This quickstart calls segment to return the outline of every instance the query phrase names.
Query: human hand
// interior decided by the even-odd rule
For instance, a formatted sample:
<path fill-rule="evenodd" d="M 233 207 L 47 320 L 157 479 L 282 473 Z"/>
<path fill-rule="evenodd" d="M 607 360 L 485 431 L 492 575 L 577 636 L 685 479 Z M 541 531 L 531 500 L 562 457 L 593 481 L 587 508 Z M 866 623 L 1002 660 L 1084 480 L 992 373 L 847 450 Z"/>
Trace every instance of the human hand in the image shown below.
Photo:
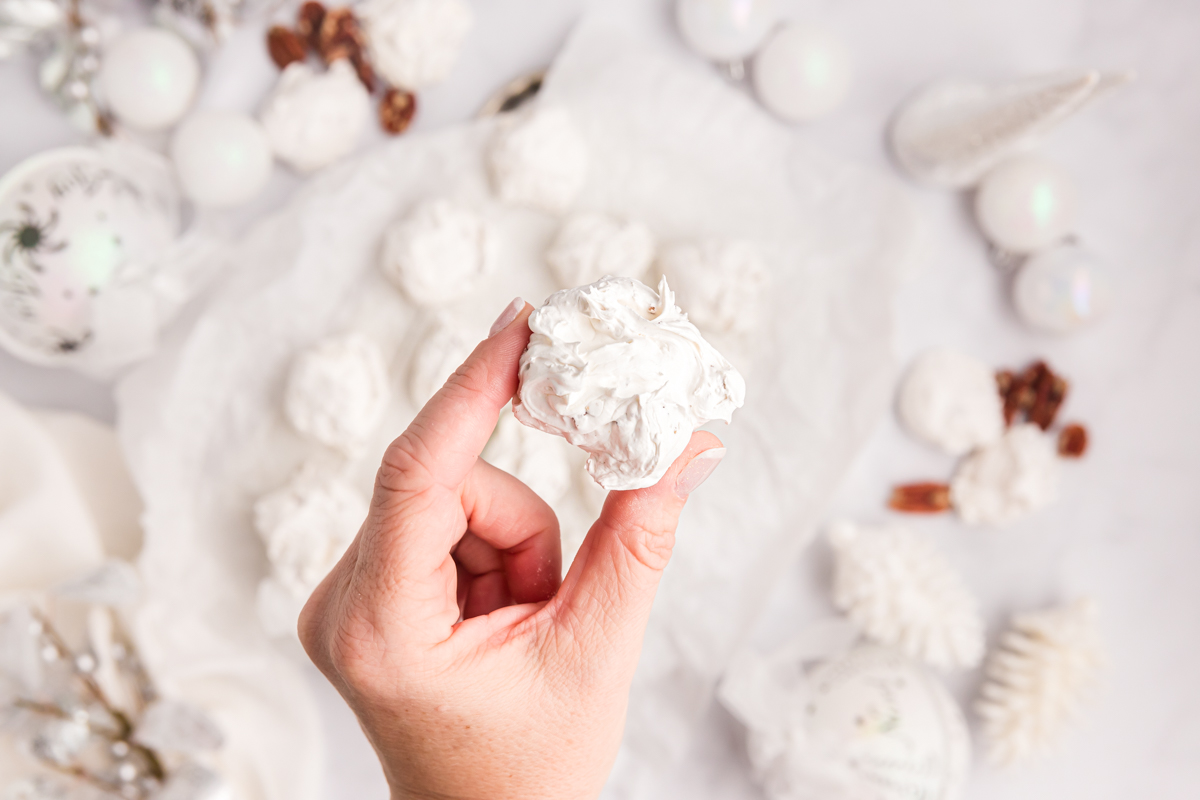
<path fill-rule="evenodd" d="M 340 562 L 315 591 L 300 616 L 299 633 L 307 653 L 350 704 L 380 758 L 394 798 L 572 800 L 598 796 L 614 761 L 622 734 L 629 691 L 658 582 L 671 553 L 677 521 L 688 496 L 714 469 L 725 452 L 716 436 L 699 431 L 660 482 L 649 489 L 611 493 L 561 585 L 559 526 L 552 509 L 519 480 L 479 459 L 501 411 L 517 392 L 519 359 L 528 342 L 530 306 L 515 300 L 464 364 L 385 453 L 367 520 Z"/>

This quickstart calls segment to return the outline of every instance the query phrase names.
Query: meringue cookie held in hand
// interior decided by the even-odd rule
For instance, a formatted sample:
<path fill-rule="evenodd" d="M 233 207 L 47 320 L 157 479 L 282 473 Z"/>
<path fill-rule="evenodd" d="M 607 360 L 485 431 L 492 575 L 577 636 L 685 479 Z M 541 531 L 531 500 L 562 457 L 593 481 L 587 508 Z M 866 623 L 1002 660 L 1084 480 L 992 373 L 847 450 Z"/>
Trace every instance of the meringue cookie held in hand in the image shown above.
<path fill-rule="evenodd" d="M 591 285 L 558 292 L 530 316 L 531 342 L 520 359 L 520 387 L 512 408 L 523 424 L 560 436 L 589 453 L 587 470 L 607 490 L 633 490 L 655 485 L 685 448 L 695 428 L 715 418 L 730 422 L 734 410 L 744 404 L 745 384 L 741 375 L 700 334 L 678 307 L 664 278 L 657 291 L 631 278 L 607 277 Z"/>

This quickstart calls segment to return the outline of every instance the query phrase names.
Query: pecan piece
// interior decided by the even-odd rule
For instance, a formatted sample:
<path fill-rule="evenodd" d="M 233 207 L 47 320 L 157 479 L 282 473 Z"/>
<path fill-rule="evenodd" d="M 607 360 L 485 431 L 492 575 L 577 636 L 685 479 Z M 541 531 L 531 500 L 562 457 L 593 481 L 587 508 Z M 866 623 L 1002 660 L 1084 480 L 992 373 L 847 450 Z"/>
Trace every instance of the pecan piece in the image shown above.
<path fill-rule="evenodd" d="M 1046 430 L 1052 425 L 1059 410 L 1066 397 L 1068 385 L 1064 379 L 1052 372 L 1049 368 L 1042 364 L 1042 369 L 1034 386 L 1035 392 L 1035 399 L 1028 412 L 1029 421 L 1038 425 L 1042 430 Z"/>
<path fill-rule="evenodd" d="M 1010 426 L 1021 418 L 1039 425 L 1044 431 L 1051 426 L 1066 396 L 1069 386 L 1066 380 L 1052 371 L 1044 361 L 1037 361 L 1019 373 L 1004 370 L 996 373 L 997 387 L 1003 399 L 1003 412 L 1005 424 Z"/>
<path fill-rule="evenodd" d="M 997 382 L 1003 391 L 1003 415 L 1006 426 L 1011 426 L 1016 420 L 1018 415 L 1026 413 L 1036 399 L 1036 395 L 1030 380 L 1030 372 L 1027 370 L 1019 374 L 1006 371 L 997 374 Z"/>
<path fill-rule="evenodd" d="M 361 49 L 352 51 L 349 57 L 351 63 L 355 70 L 360 81 L 369 93 L 373 93 L 376 85 L 376 74 L 372 65 Z"/>
<path fill-rule="evenodd" d="M 951 506 L 949 485 L 944 483 L 930 482 L 924 482 L 897 486 L 893 490 L 887 504 L 893 510 L 909 513 L 940 513 L 948 510 Z"/>
<path fill-rule="evenodd" d="M 1001 398 L 1006 398 L 1011 390 L 1015 376 L 1013 372 L 1009 370 L 999 370 L 995 376 L 998 390 Z"/>
<path fill-rule="evenodd" d="M 297 31 L 313 50 L 317 52 L 319 45 L 319 34 L 326 12 L 325 6 L 314 0 L 310 0 L 301 5 L 297 17 Z"/>
<path fill-rule="evenodd" d="M 305 61 L 306 55 L 306 46 L 302 38 L 293 30 L 280 26 L 274 26 L 267 32 L 267 47 L 269 55 L 275 64 L 282 70 L 292 63 Z"/>
<path fill-rule="evenodd" d="M 1069 458 L 1080 458 L 1086 453 L 1089 441 L 1088 431 L 1082 424 L 1074 423 L 1064 427 L 1059 435 L 1057 444 L 1058 452 L 1061 456 Z"/>
<path fill-rule="evenodd" d="M 327 65 L 340 58 L 353 58 L 361 55 L 364 50 L 364 39 L 357 19 L 350 8 L 343 7 L 329 10 L 324 15 L 318 33 L 317 51 Z"/>
<path fill-rule="evenodd" d="M 388 134 L 397 135 L 406 130 L 410 125 L 415 115 L 417 108 L 417 100 L 415 94 L 394 88 L 389 88 L 382 98 L 379 109 L 379 117 L 381 126 Z"/>

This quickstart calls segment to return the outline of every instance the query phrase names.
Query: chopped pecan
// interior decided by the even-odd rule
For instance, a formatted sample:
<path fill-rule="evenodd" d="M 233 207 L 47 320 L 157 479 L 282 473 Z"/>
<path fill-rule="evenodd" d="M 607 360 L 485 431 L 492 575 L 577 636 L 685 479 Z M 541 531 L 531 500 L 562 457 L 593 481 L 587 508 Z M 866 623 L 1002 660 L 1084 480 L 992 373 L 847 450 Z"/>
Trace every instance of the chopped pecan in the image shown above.
<path fill-rule="evenodd" d="M 280 26 L 274 26 L 267 32 L 267 47 L 269 55 L 275 64 L 282 70 L 292 63 L 305 61 L 306 55 L 306 46 L 302 38 L 293 30 Z"/>
<path fill-rule="evenodd" d="M 1086 453 L 1089 441 L 1088 431 L 1083 425 L 1076 423 L 1065 426 L 1059 434 L 1057 446 L 1059 455 L 1069 458 L 1080 458 Z"/>
<path fill-rule="evenodd" d="M 409 127 L 415 115 L 417 107 L 417 100 L 415 94 L 394 88 L 389 88 L 384 95 L 380 103 L 379 112 L 380 123 L 384 131 L 392 135 L 400 134 Z"/>
<path fill-rule="evenodd" d="M 319 49 L 319 34 L 326 12 L 324 4 L 310 0 L 301 5 L 297 17 L 297 30 L 300 35 L 315 52 Z"/>
<path fill-rule="evenodd" d="M 1018 374 L 1007 371 L 998 372 L 996 377 L 998 388 L 1003 398 L 1003 412 L 1006 425 L 1011 425 L 1022 417 L 1045 430 L 1051 426 L 1066 396 L 1069 386 L 1063 378 L 1055 373 L 1042 361 L 1037 361 Z"/>
<path fill-rule="evenodd" d="M 1022 376 L 1029 389 L 1032 399 L 1025 411 L 1028 420 L 1045 430 L 1051 426 L 1066 396 L 1068 386 L 1066 381 L 1055 373 L 1042 361 L 1037 361 L 1024 371 Z"/>
<path fill-rule="evenodd" d="M 1004 391 L 1003 400 L 1003 415 L 1006 426 L 1011 426 L 1017 419 L 1018 415 L 1026 413 L 1037 396 L 1029 380 L 1028 370 L 1018 374 L 1008 372 L 1000 373 L 1006 377 L 1002 380 L 998 375 L 998 385 L 1003 380 Z"/>
<path fill-rule="evenodd" d="M 942 513 L 951 507 L 949 485 L 944 483 L 924 482 L 898 486 L 894 488 L 887 504 L 893 510 L 909 513 Z"/>
<path fill-rule="evenodd" d="M 999 370 L 995 376 L 999 393 L 1002 398 L 1007 398 L 1015 379 L 1014 373 L 1009 370 Z"/>
<path fill-rule="evenodd" d="M 376 74 L 372 65 L 361 49 L 352 51 L 349 57 L 351 63 L 355 70 L 360 81 L 369 93 L 373 93 L 376 85 Z"/>
<path fill-rule="evenodd" d="M 329 10 L 325 13 L 318 32 L 317 52 L 328 65 L 339 58 L 352 59 L 361 55 L 364 51 L 364 41 L 361 29 L 352 9 L 344 7 Z"/>

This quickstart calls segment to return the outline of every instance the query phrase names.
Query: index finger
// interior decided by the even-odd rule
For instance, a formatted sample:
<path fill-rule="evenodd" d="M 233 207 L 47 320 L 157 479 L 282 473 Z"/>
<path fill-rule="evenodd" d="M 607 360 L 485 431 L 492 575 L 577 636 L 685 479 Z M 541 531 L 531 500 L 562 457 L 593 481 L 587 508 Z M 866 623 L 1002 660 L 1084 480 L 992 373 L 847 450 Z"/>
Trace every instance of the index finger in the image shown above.
<path fill-rule="evenodd" d="M 519 360 L 531 337 L 527 322 L 533 308 L 517 297 L 497 319 L 488 338 L 481 342 L 464 363 L 418 414 L 408 428 L 389 447 L 384 456 L 375 498 L 376 505 L 386 505 L 393 495 L 424 491 L 434 485 L 453 490 L 464 482 L 495 428 L 500 412 L 517 392 Z"/>

